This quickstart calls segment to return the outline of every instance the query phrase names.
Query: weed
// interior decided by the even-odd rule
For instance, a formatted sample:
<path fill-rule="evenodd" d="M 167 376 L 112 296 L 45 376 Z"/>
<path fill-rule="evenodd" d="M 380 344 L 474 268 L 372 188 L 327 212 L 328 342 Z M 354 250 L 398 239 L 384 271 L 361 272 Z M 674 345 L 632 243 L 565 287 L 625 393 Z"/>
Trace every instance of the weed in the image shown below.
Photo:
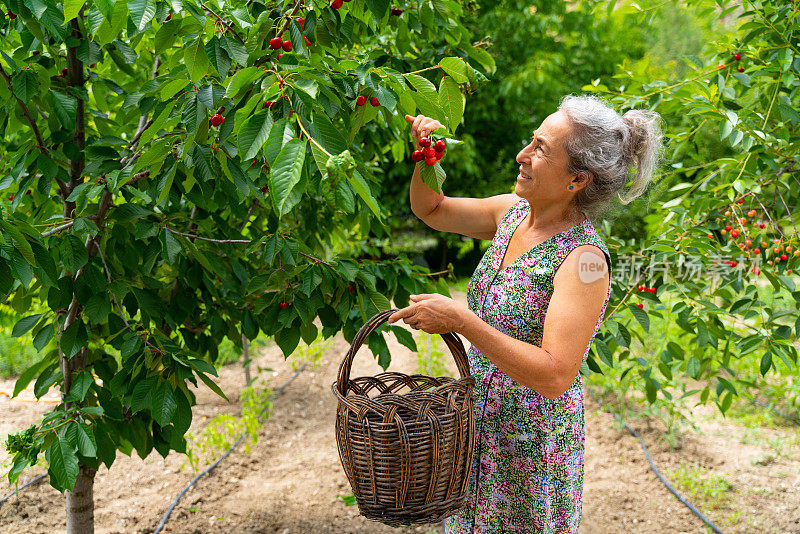
<path fill-rule="evenodd" d="M 683 463 L 677 467 L 667 470 L 667 476 L 702 506 L 714 509 L 727 508 L 732 504 L 733 485 L 721 474 L 712 474 L 706 469 L 695 463 L 688 464 Z"/>

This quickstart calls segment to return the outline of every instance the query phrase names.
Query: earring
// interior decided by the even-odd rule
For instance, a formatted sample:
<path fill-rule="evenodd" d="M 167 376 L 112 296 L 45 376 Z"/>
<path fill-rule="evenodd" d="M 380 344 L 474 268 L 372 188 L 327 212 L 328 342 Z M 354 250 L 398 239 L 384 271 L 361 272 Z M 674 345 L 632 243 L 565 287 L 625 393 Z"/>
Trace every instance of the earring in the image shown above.
<path fill-rule="evenodd" d="M 569 189 L 572 190 L 573 188 L 573 186 L 569 186 Z"/>

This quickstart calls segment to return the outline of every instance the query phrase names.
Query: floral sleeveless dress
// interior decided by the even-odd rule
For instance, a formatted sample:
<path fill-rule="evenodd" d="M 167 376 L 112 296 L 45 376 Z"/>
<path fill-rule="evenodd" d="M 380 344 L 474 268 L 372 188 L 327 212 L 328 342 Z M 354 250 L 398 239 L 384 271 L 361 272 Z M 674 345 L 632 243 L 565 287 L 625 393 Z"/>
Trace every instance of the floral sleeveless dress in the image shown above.
<path fill-rule="evenodd" d="M 473 462 L 464 508 L 444 520 L 444 532 L 451 534 L 478 533 L 577 533 L 581 516 L 585 440 L 582 380 L 579 372 L 569 389 L 557 399 L 550 399 L 533 390 L 514 381 L 471 345 L 468 355 L 471 372 L 476 379 L 475 392 L 476 429 Z M 611 261 L 607 247 L 588 219 L 556 235 L 527 251 L 503 270 L 499 270 L 513 232 L 530 211 L 528 200 L 522 199 L 503 216 L 490 246 L 479 263 L 467 287 L 468 307 L 485 321 L 507 335 L 541 347 L 545 315 L 553 290 L 554 275 L 567 255 L 579 245 L 594 244 L 604 252 L 610 273 Z M 600 326 L 610 295 L 610 287 L 604 306 L 583 357 L 585 362 L 592 342 Z"/>

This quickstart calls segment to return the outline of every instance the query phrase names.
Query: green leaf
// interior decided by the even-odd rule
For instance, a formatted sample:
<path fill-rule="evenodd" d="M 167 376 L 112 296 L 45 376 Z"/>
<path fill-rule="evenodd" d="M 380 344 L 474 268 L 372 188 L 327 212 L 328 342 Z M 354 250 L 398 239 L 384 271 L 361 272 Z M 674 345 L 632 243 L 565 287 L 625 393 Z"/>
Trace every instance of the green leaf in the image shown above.
<path fill-rule="evenodd" d="M 15 248 L 31 266 L 36 267 L 35 257 L 31 245 L 17 227 L 9 222 L 0 219 L 0 225 L 11 237 Z"/>
<path fill-rule="evenodd" d="M 176 100 L 170 101 L 154 120 L 152 124 L 148 127 L 140 137 L 139 146 L 142 147 L 146 145 L 158 132 L 162 127 L 174 109 L 178 102 L 177 98 Z M 186 85 L 186 80 L 174 80 L 180 82 L 174 87 L 177 87 L 176 92 Z"/>
<path fill-rule="evenodd" d="M 649 332 L 649 318 L 648 313 L 636 306 L 632 305 L 627 305 L 633 315 L 642 326 L 645 332 Z"/>
<path fill-rule="evenodd" d="M 16 381 L 12 395 L 12 398 L 16 397 L 19 393 L 25 389 L 29 384 L 41 371 L 44 368 L 51 363 L 52 359 L 51 355 L 47 355 L 31 366 L 22 373 Z"/>
<path fill-rule="evenodd" d="M 226 396 L 216 383 L 209 377 L 202 373 L 197 373 L 197 374 L 205 384 L 217 394 L 228 402 L 230 402 Z M 299 338 L 299 331 L 298 336 Z"/>
<path fill-rule="evenodd" d="M 59 244 L 59 250 L 63 264 L 72 272 L 75 273 L 88 262 L 88 253 L 83 243 L 74 235 L 70 234 Z"/>
<path fill-rule="evenodd" d="M 259 152 L 264 144 L 267 140 L 273 123 L 273 120 L 270 113 L 262 112 L 249 117 L 242 126 L 239 132 L 238 138 L 239 154 L 243 160 L 250 160 Z"/>
<path fill-rule="evenodd" d="M 28 102 L 38 95 L 39 85 L 38 79 L 34 71 L 30 69 L 25 69 L 13 76 L 12 83 L 13 93 L 23 102 Z"/>
<path fill-rule="evenodd" d="M 242 88 L 252 82 L 259 73 L 258 67 L 248 67 L 238 71 L 232 76 L 227 88 L 225 96 L 229 98 L 235 97 Z"/>
<path fill-rule="evenodd" d="M 89 426 L 84 423 L 80 423 L 77 427 L 77 447 L 80 454 L 85 457 L 90 458 L 96 457 L 97 453 L 97 447 L 94 436 Z"/>
<path fill-rule="evenodd" d="M 767 351 L 762 357 L 760 363 L 760 372 L 764 377 L 770 369 L 772 365 L 772 355 L 770 351 Z"/>
<path fill-rule="evenodd" d="M 372 13 L 375 21 L 379 23 L 387 13 L 390 4 L 389 0 L 366 0 L 366 4 L 369 9 Z"/>
<path fill-rule="evenodd" d="M 227 52 L 223 47 L 219 38 L 215 35 L 205 46 L 206 53 L 212 65 L 219 75 L 220 79 L 224 80 L 228 75 L 231 65 L 231 60 Z"/>
<path fill-rule="evenodd" d="M 348 148 L 345 138 L 325 114 L 315 111 L 313 114 L 313 128 L 316 140 L 331 154 L 340 154 Z"/>
<path fill-rule="evenodd" d="M 153 418 L 162 428 L 167 426 L 170 422 L 175 412 L 177 405 L 173 391 L 169 381 L 162 381 L 157 390 L 153 393 L 152 400 L 152 408 L 151 412 Z"/>
<path fill-rule="evenodd" d="M 71 490 L 74 486 L 77 477 L 78 467 L 78 460 L 73 446 L 68 443 L 64 436 L 64 431 L 60 434 L 57 434 L 57 439 L 53 442 L 48 450 L 50 455 L 49 459 L 50 463 L 48 472 L 57 489 L 62 490 Z"/>
<path fill-rule="evenodd" d="M 153 375 L 138 382 L 134 388 L 130 403 L 134 413 L 152 408 L 152 393 L 157 384 L 158 378 Z"/>
<path fill-rule="evenodd" d="M 75 128 L 75 117 L 77 109 L 77 101 L 75 97 L 53 90 L 49 91 L 53 95 L 54 101 L 54 110 L 56 115 L 64 128 L 68 130 L 71 130 Z"/>
<path fill-rule="evenodd" d="M 185 49 L 184 54 L 184 61 L 190 73 L 192 82 L 197 82 L 205 76 L 208 72 L 209 62 L 203 43 L 202 38 L 198 37 L 196 41 Z"/>
<path fill-rule="evenodd" d="M 458 83 L 467 83 L 468 81 L 466 64 L 462 59 L 454 57 L 444 57 L 439 63 L 439 67 L 443 70 Z"/>
<path fill-rule="evenodd" d="M 17 321 L 12 330 L 11 337 L 20 337 L 26 333 L 35 326 L 43 314 L 37 314 L 35 315 L 27 316 Z"/>
<path fill-rule="evenodd" d="M 380 218 L 380 213 L 378 205 L 371 192 L 365 180 L 358 171 L 355 170 L 351 173 L 347 174 L 347 178 L 351 186 L 367 205 L 376 217 Z"/>
<path fill-rule="evenodd" d="M 129 0 L 127 4 L 131 19 L 138 31 L 142 31 L 152 20 L 155 15 L 156 9 L 155 0 Z"/>
<path fill-rule="evenodd" d="M 64 0 L 63 3 L 64 20 L 65 24 L 77 17 L 83 4 L 84 4 L 84 0 Z"/>
<path fill-rule="evenodd" d="M 305 156 L 305 143 L 297 139 L 293 139 L 286 143 L 277 158 L 270 174 L 270 193 L 274 208 L 280 218 L 290 210 L 289 202 L 291 191 L 300 180 Z"/>
<path fill-rule="evenodd" d="M 68 399 L 72 402 L 81 402 L 84 400 L 89 388 L 93 382 L 92 377 L 88 371 L 83 371 L 74 377 L 68 396 Z"/>
<path fill-rule="evenodd" d="M 694 379 L 698 379 L 700 371 L 701 365 L 699 359 L 695 356 L 691 356 L 687 362 L 687 371 L 690 376 Z"/>
<path fill-rule="evenodd" d="M 463 117 L 465 102 L 465 98 L 461 91 L 459 86 L 454 80 L 449 77 L 443 77 L 439 89 L 439 102 L 445 113 L 448 119 L 448 128 L 451 132 L 455 132 Z"/>
<path fill-rule="evenodd" d="M 84 314 L 93 325 L 97 325 L 103 321 L 111 311 L 111 305 L 108 294 L 104 293 L 102 294 L 95 294 L 91 296 L 84 309 Z"/>

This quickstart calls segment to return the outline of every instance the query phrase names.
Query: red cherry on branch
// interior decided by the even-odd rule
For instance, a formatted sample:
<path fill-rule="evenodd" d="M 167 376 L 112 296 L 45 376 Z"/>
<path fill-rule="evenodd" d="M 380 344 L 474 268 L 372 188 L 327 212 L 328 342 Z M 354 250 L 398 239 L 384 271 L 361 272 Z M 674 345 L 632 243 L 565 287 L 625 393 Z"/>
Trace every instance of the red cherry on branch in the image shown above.
<path fill-rule="evenodd" d="M 292 50 L 292 45 L 290 41 L 287 40 L 282 42 L 282 47 L 285 52 L 291 52 Z"/>
<path fill-rule="evenodd" d="M 741 73 L 745 71 L 745 69 L 741 66 L 737 68 L 737 71 Z"/>
<path fill-rule="evenodd" d="M 412 161 L 416 163 L 417 162 L 421 161 L 426 158 L 421 150 L 414 150 L 412 153 Z"/>
<path fill-rule="evenodd" d="M 434 149 L 438 152 L 443 152 L 446 148 L 446 144 L 444 140 L 438 140 L 434 145 Z"/>
<path fill-rule="evenodd" d="M 17 18 L 17 15 L 13 13 L 9 8 L 7 11 L 7 15 L 9 19 L 13 20 Z"/>
<path fill-rule="evenodd" d="M 331 7 L 334 9 L 339 9 L 341 8 L 343 4 L 343 0 L 333 0 L 331 4 Z"/>
<path fill-rule="evenodd" d="M 648 286 L 647 291 L 653 293 L 654 295 L 657 291 L 658 290 L 654 287 L 649 287 Z"/>
<path fill-rule="evenodd" d="M 398 8 L 392 8 L 391 11 L 391 15 L 394 16 L 400 16 L 403 12 L 403 10 Z"/>
<path fill-rule="evenodd" d="M 171 20 L 171 14 L 172 13 L 168 14 L 166 18 L 165 17 L 165 22 L 167 22 Z"/>
<path fill-rule="evenodd" d="M 744 198 L 741 198 L 737 200 L 737 203 L 740 205 L 744 203 Z"/>
<path fill-rule="evenodd" d="M 271 39 L 270 40 L 270 48 L 273 49 L 280 49 L 282 46 L 283 40 L 279 37 L 275 37 Z"/>
<path fill-rule="evenodd" d="M 376 96 L 374 96 L 370 98 L 370 102 L 372 106 L 376 107 L 380 106 L 380 103 Z"/>
<path fill-rule="evenodd" d="M 302 27 L 300 28 L 304 30 L 304 25 L 305 19 L 303 18 L 298 18 L 296 19 L 297 23 Z"/>
<path fill-rule="evenodd" d="M 645 290 L 645 286 L 643 285 L 638 285 L 637 288 L 638 291 L 641 292 Z"/>
<path fill-rule="evenodd" d="M 738 264 L 738 262 L 734 260 L 729 262 L 730 267 L 736 267 Z"/>
<path fill-rule="evenodd" d="M 431 142 L 430 138 L 426 137 L 423 137 L 419 139 L 419 145 L 423 147 L 429 147 L 431 146 Z"/>
<path fill-rule="evenodd" d="M 726 225 L 725 227 L 726 231 L 731 231 L 732 229 L 733 228 L 729 225 Z"/>
<path fill-rule="evenodd" d="M 736 229 L 731 231 L 731 236 L 735 238 L 739 236 L 740 234 L 739 230 Z"/>
<path fill-rule="evenodd" d="M 312 43 L 311 42 L 308 38 L 304 36 L 304 40 L 307 47 L 311 47 Z"/>
<path fill-rule="evenodd" d="M 786 261 L 788 258 L 789 257 L 785 254 L 781 254 L 780 257 L 781 261 Z"/>
<path fill-rule="evenodd" d="M 209 122 L 214 126 L 219 126 L 223 122 L 225 118 L 219 114 L 215 114 L 210 117 Z"/>
<path fill-rule="evenodd" d="M 270 109 L 273 107 L 274 103 L 274 101 L 268 100 L 264 102 L 263 106 L 268 109 Z"/>
<path fill-rule="evenodd" d="M 280 309 L 284 309 L 289 306 L 289 303 L 284 301 L 280 303 Z"/>
<path fill-rule="evenodd" d="M 759 248 L 754 248 L 753 251 L 755 254 L 760 254 L 760 252 L 761 252 Z"/>
<path fill-rule="evenodd" d="M 427 158 L 435 157 L 436 153 L 435 149 L 431 146 L 427 146 L 422 149 L 422 151 L 423 155 Z"/>
<path fill-rule="evenodd" d="M 434 166 L 437 162 L 438 161 L 435 157 L 425 158 L 425 161 L 426 165 L 430 166 Z"/>
<path fill-rule="evenodd" d="M 437 160 L 439 160 L 443 157 L 444 153 L 445 152 L 435 152 L 435 156 Z"/>
<path fill-rule="evenodd" d="M 735 56 L 733 56 L 735 60 L 739 61 L 741 58 L 741 54 L 737 53 L 735 54 L 733 55 Z"/>
<path fill-rule="evenodd" d="M 361 106 L 365 105 L 366 101 L 366 97 L 363 95 L 359 95 L 356 101 L 357 106 Z"/>
<path fill-rule="evenodd" d="M 634 305 L 641 309 L 642 307 L 643 309 L 643 305 L 642 303 L 638 303 Z"/>
<path fill-rule="evenodd" d="M 348 285 L 347 288 L 352 294 L 355 290 L 354 286 L 350 285 Z"/>
<path fill-rule="evenodd" d="M 33 50 L 32 53 L 32 55 L 39 55 L 40 53 L 40 51 L 38 50 Z"/>
<path fill-rule="evenodd" d="M 759 228 L 763 229 L 764 228 L 766 227 L 766 224 L 762 222 L 760 223 L 759 224 Z"/>

